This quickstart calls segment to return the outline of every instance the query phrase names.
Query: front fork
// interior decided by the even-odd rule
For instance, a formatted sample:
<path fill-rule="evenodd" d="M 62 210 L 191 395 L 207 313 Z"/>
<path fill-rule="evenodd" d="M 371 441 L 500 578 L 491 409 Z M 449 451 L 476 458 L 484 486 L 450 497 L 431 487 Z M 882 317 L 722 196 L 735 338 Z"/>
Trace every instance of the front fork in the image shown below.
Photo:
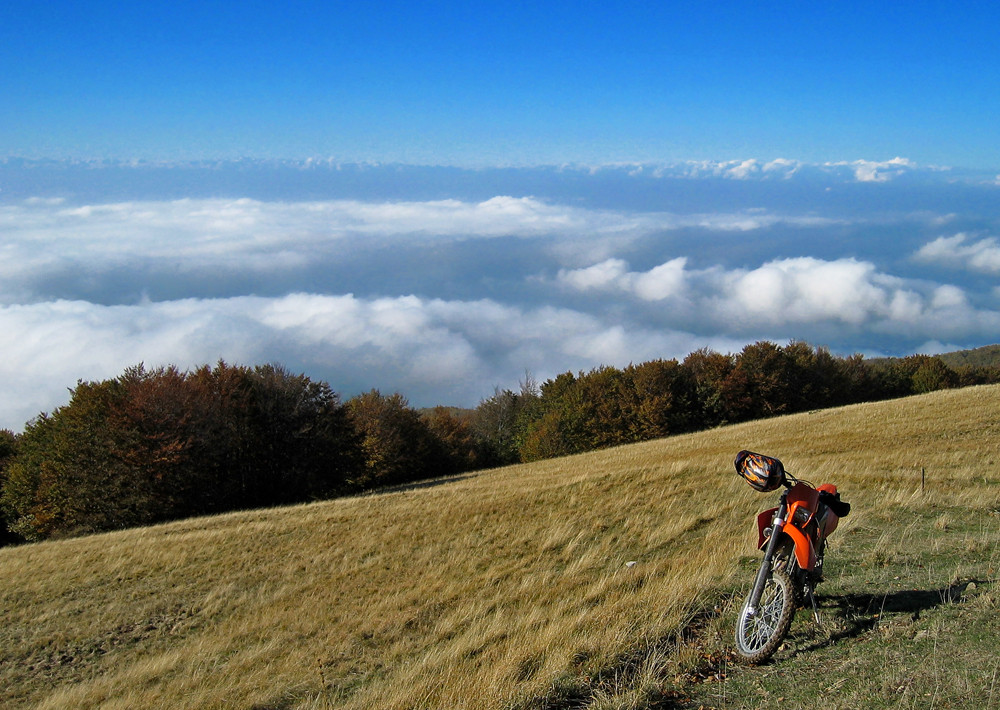
<path fill-rule="evenodd" d="M 772 564 L 779 537 L 785 524 L 785 517 L 787 513 L 787 491 L 781 495 L 780 505 L 772 524 L 771 534 L 765 549 L 764 558 L 759 569 L 748 602 L 747 616 L 751 616 L 755 614 L 767 580 L 771 573 Z"/>

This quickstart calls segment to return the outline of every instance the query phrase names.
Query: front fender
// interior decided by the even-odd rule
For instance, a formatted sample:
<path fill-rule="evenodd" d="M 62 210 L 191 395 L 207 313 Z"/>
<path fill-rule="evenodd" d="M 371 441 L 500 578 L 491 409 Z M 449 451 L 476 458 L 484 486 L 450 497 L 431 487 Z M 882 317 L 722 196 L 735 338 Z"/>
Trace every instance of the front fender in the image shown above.
<path fill-rule="evenodd" d="M 816 555 L 812 544 L 808 537 L 793 525 L 789 523 L 784 526 L 782 532 L 788 535 L 793 541 L 796 560 L 800 568 L 807 571 L 811 571 L 814 567 L 816 562 Z"/>

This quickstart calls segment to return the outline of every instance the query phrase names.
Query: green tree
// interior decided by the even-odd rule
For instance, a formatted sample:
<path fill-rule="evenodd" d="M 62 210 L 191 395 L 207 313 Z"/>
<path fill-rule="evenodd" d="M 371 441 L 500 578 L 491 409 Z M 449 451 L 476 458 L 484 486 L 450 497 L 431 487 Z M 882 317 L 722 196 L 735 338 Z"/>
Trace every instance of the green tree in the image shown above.
<path fill-rule="evenodd" d="M 4 429 L 0 429 L 0 495 L 7 477 L 7 467 L 14 462 L 17 449 L 18 437 L 11 431 Z M 0 546 L 15 542 L 18 537 L 9 531 L 10 522 L 0 500 Z"/>
<path fill-rule="evenodd" d="M 729 407 L 732 391 L 738 391 L 742 389 L 741 383 L 730 378 L 735 368 L 734 356 L 724 355 L 706 348 L 691 352 L 682 362 L 682 366 L 693 384 L 695 400 L 692 425 L 696 428 L 705 428 L 717 426 L 733 420 Z"/>
<path fill-rule="evenodd" d="M 248 374 L 250 409 L 243 448 L 252 455 L 247 465 L 251 480 L 244 480 L 243 505 L 253 507 L 327 498 L 344 489 L 348 480 L 362 467 L 360 441 L 345 407 L 327 383 L 313 381 L 303 374 L 294 375 L 278 365 L 258 366 Z"/>
<path fill-rule="evenodd" d="M 634 405 L 635 396 L 631 381 L 622 371 L 610 366 L 602 366 L 576 376 L 566 372 L 542 385 L 539 406 L 541 416 L 536 418 L 530 426 L 521 448 L 522 459 L 527 461 L 586 451 L 638 440 L 637 410 Z"/>
<path fill-rule="evenodd" d="M 473 424 L 473 431 L 489 453 L 490 458 L 498 465 L 503 465 L 518 462 L 519 456 L 516 435 L 516 426 L 519 404 L 518 395 L 511 390 L 497 387 L 491 397 L 482 400 L 476 408 Z"/>
<path fill-rule="evenodd" d="M 134 479 L 113 452 L 108 431 L 108 416 L 113 402 L 121 393 L 116 381 L 101 383 L 79 383 L 72 392 L 70 404 L 55 410 L 51 416 L 42 415 L 28 424 L 20 439 L 18 455 L 8 469 L 2 499 L 13 532 L 29 540 L 43 538 L 57 533 L 70 534 L 122 527 L 135 523 L 136 519 L 118 513 L 123 508 L 134 508 L 137 502 L 144 502 L 149 492 L 143 482 Z"/>
<path fill-rule="evenodd" d="M 861 354 L 855 354 L 848 357 L 836 360 L 836 365 L 843 388 L 842 396 L 831 404 L 840 405 L 873 400 L 879 397 L 876 379 L 871 368 Z"/>
<path fill-rule="evenodd" d="M 519 438 L 518 452 L 521 461 L 531 461 L 571 454 L 580 450 L 580 443 L 577 439 L 581 433 L 579 424 L 580 408 L 578 404 L 580 394 L 576 377 L 570 372 L 565 372 L 542 384 L 530 420 L 526 421 L 524 430 Z"/>
<path fill-rule="evenodd" d="M 874 378 L 878 392 L 878 399 L 901 397 L 921 393 L 957 386 L 959 382 L 959 376 L 938 358 L 928 355 L 916 354 L 899 359 L 891 359 L 876 366 Z"/>
<path fill-rule="evenodd" d="M 522 461 L 522 449 L 534 425 L 543 415 L 540 390 L 529 372 L 520 384 L 520 390 L 517 394 L 511 390 L 495 387 L 493 396 L 482 400 L 476 408 L 471 424 L 473 432 L 482 445 L 485 465 L 504 465 Z"/>
<path fill-rule="evenodd" d="M 795 375 L 789 357 L 775 344 L 768 341 L 762 341 L 746 346 L 736 358 L 735 374 L 741 376 L 739 396 L 730 398 L 729 409 L 734 419 L 740 421 L 771 416 L 788 412 L 795 397 Z"/>
<path fill-rule="evenodd" d="M 912 388 L 914 393 L 923 393 L 956 387 L 959 381 L 958 375 L 946 365 L 943 361 L 936 357 L 920 356 L 912 356 L 917 358 L 912 377 Z"/>
<path fill-rule="evenodd" d="M 0 429 L 0 476 L 4 466 L 14 455 L 16 451 L 17 441 L 17 436 L 9 430 L 5 429 Z"/>
<path fill-rule="evenodd" d="M 527 431 L 519 449 L 521 461 L 529 462 L 567 455 L 573 453 L 569 448 L 563 436 L 562 425 L 562 412 L 557 409 L 551 409 L 535 420 Z"/>

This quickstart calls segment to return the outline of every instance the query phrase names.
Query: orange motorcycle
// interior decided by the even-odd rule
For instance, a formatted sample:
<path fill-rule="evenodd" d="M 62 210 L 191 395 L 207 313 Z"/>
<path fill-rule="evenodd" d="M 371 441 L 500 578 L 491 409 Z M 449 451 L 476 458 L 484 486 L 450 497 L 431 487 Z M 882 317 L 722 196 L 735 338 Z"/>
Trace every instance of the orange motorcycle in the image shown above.
<path fill-rule="evenodd" d="M 840 519 L 849 513 L 851 505 L 841 500 L 835 486 L 828 484 L 817 487 L 788 473 L 778 459 L 744 450 L 739 452 L 734 462 L 737 473 L 759 492 L 770 492 L 784 487 L 778 506 L 760 513 L 757 518 L 758 548 L 765 552 L 752 588 L 739 615 L 736 631 L 736 645 L 739 655 L 752 665 L 764 662 L 778 649 L 789 629 L 795 611 L 808 597 L 818 622 L 814 588 L 822 579 L 823 560 L 826 539 L 836 528 Z"/>

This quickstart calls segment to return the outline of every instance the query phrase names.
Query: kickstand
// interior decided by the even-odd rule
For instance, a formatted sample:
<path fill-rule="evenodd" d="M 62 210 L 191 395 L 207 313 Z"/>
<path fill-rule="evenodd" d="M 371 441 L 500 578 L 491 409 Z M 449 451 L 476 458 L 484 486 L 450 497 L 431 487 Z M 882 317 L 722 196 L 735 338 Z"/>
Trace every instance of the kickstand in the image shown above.
<path fill-rule="evenodd" d="M 811 603 L 815 621 L 818 626 L 821 622 L 815 597 L 814 590 L 812 586 L 807 586 L 806 591 Z"/>

